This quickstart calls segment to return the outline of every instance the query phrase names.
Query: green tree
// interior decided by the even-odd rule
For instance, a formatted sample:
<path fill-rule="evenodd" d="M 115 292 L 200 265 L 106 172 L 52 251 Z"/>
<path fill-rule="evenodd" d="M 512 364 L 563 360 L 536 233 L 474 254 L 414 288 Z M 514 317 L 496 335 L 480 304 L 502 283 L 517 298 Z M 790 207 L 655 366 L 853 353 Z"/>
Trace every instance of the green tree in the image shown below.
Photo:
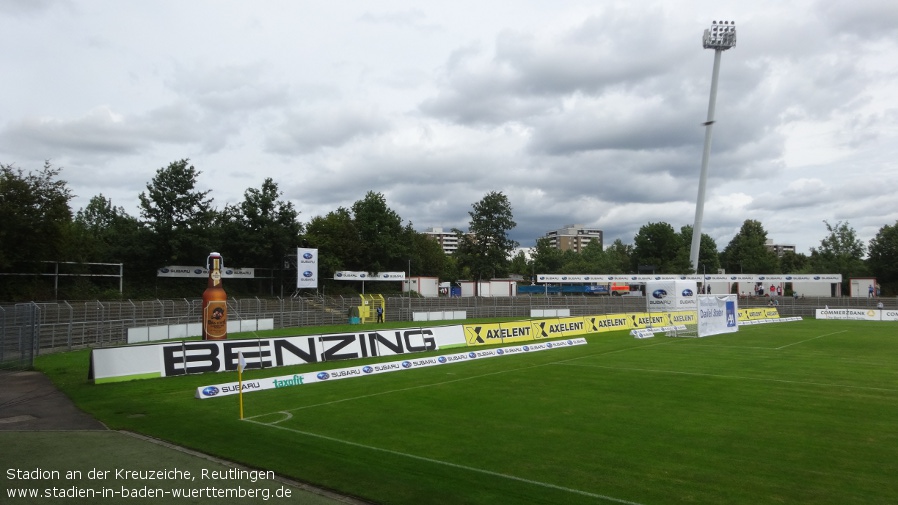
<path fill-rule="evenodd" d="M 447 273 L 448 261 L 448 257 L 438 242 L 425 234 L 414 231 L 410 223 L 406 228 L 405 233 L 409 238 L 411 268 L 416 276 L 420 276 L 437 277 L 443 279 L 451 279 L 453 278 L 443 276 Z"/>
<path fill-rule="evenodd" d="M 287 255 L 294 252 L 299 243 L 302 226 L 298 219 L 298 214 L 292 203 L 281 200 L 283 194 L 271 178 L 266 178 L 260 188 L 249 188 L 244 193 L 244 200 L 236 206 L 227 206 L 223 212 L 224 220 L 221 252 L 230 252 L 229 264 L 233 266 L 254 267 L 273 269 L 279 269 Z"/>
<path fill-rule="evenodd" d="M 871 272 L 883 286 L 883 294 L 889 293 L 889 296 L 898 292 L 898 277 L 898 221 L 893 225 L 884 225 L 869 243 L 868 255 L 868 265 Z"/>
<path fill-rule="evenodd" d="M 607 273 L 614 274 L 621 274 L 631 272 L 632 264 L 632 258 L 631 260 L 633 246 L 624 244 L 620 239 L 616 239 L 605 251 L 606 256 L 609 262 L 609 269 Z"/>
<path fill-rule="evenodd" d="M 564 263 L 564 257 L 562 251 L 552 245 L 551 240 L 546 237 L 541 237 L 536 240 L 536 244 L 532 254 L 532 261 L 535 274 L 554 274 L 561 273 Z"/>
<path fill-rule="evenodd" d="M 409 237 L 402 225 L 402 219 L 397 213 L 388 207 L 384 195 L 369 190 L 364 199 L 355 202 L 352 207 L 353 219 L 360 244 L 360 264 L 355 266 L 360 270 L 373 272 L 391 270 L 405 271 L 410 254 L 408 241 Z"/>
<path fill-rule="evenodd" d="M 779 259 L 779 272 L 785 274 L 812 273 L 810 267 L 810 259 L 807 254 L 800 253 L 796 253 L 792 251 L 785 251 Z"/>
<path fill-rule="evenodd" d="M 813 269 L 820 273 L 841 273 L 844 280 L 854 277 L 867 275 L 867 270 L 863 260 L 866 253 L 866 247 L 856 236 L 855 230 L 846 222 L 839 221 L 836 225 L 831 225 L 828 221 L 824 220 L 828 235 L 822 239 L 819 248 L 811 248 L 810 262 Z"/>
<path fill-rule="evenodd" d="M 136 266 L 132 262 L 146 260 L 145 245 L 149 239 L 136 218 L 130 215 L 120 206 L 114 206 L 111 200 L 100 194 L 91 198 L 87 205 L 76 212 L 73 223 L 73 242 L 77 245 L 74 260 L 85 262 L 106 262 L 129 263 L 129 271 Z"/>
<path fill-rule="evenodd" d="M 708 235 L 703 233 L 700 241 L 697 273 L 701 273 L 716 274 L 720 266 L 720 259 L 716 241 Z M 689 266 L 691 272 L 691 265 L 689 257 L 693 233 L 693 227 L 690 225 L 683 225 L 680 231 L 680 238 L 682 246 L 678 255 L 678 263 L 684 263 Z"/>
<path fill-rule="evenodd" d="M 509 265 L 509 273 L 519 275 L 526 279 L 530 280 L 534 273 L 532 263 L 523 250 L 518 250 L 516 254 L 512 258 Z"/>
<path fill-rule="evenodd" d="M 640 267 L 644 268 L 651 266 L 655 273 L 685 273 L 689 269 L 687 256 L 685 265 L 679 253 L 683 247 L 680 236 L 669 223 L 650 223 L 641 227 L 634 239 L 634 247 L 631 259 L 633 269 L 639 271 Z"/>
<path fill-rule="evenodd" d="M 211 250 L 218 249 L 222 244 L 214 242 L 219 230 L 217 214 L 212 207 L 212 198 L 207 196 L 212 190 L 200 191 L 196 189 L 197 178 L 201 173 L 192 166 L 187 159 L 182 159 L 157 170 L 155 176 L 146 186 L 147 190 L 139 195 L 141 217 L 146 225 L 153 233 L 155 238 L 152 244 L 156 263 L 153 268 L 167 264 L 180 264 L 193 265 L 201 263 Z"/>
<path fill-rule="evenodd" d="M 777 271 L 778 262 L 776 254 L 766 246 L 767 238 L 767 233 L 760 222 L 755 220 L 746 220 L 739 231 L 729 243 L 722 253 L 722 264 L 726 271 L 732 273 L 754 273 L 769 274 Z"/>
<path fill-rule="evenodd" d="M 487 279 L 493 277 L 503 277 L 507 275 L 510 256 L 519 244 L 507 235 L 516 225 L 509 200 L 503 193 L 493 191 L 484 196 L 480 201 L 472 205 L 472 210 L 468 212 L 471 219 L 469 223 L 469 234 L 460 234 L 459 248 L 456 253 L 462 266 L 468 269 L 475 279 Z"/>
<path fill-rule="evenodd" d="M 323 279 L 332 278 L 337 271 L 351 269 L 358 269 L 361 262 L 361 245 L 358 239 L 358 234 L 350 211 L 342 206 L 324 216 L 316 216 L 307 223 L 304 237 L 307 246 L 319 249 L 319 277 Z"/>
<path fill-rule="evenodd" d="M 58 178 L 60 170 L 46 161 L 41 171 L 26 173 L 9 165 L 0 165 L 0 241 L 0 270 L 36 271 L 41 269 L 39 262 L 64 260 L 67 252 L 67 233 L 72 217 L 69 205 L 72 195 L 65 181 Z"/>

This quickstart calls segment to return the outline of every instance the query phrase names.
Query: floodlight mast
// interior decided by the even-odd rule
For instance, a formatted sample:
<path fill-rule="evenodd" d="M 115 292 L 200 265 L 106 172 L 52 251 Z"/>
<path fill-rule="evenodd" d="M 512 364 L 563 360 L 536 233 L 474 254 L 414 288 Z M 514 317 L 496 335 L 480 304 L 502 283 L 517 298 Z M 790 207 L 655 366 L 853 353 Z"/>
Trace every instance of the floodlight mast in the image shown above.
<path fill-rule="evenodd" d="M 702 42 L 705 49 L 714 49 L 715 51 L 707 120 L 704 124 L 706 128 L 702 161 L 698 190 L 694 225 L 690 253 L 690 260 L 693 271 L 697 273 L 698 269 L 699 252 L 701 240 L 701 229 L 705 196 L 712 132 L 714 120 L 719 69 L 722 52 L 736 46 L 736 30 L 734 21 L 713 21 L 711 28 L 704 31 Z"/>

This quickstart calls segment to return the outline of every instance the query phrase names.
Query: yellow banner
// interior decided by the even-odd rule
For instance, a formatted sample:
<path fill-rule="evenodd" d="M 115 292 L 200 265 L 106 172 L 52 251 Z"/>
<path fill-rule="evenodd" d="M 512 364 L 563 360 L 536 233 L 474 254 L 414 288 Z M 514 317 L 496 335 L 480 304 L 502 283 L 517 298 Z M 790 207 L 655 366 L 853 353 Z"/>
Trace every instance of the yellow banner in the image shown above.
<path fill-rule="evenodd" d="M 744 309 L 738 309 L 738 316 L 739 320 L 747 321 L 748 320 L 756 320 L 765 319 L 766 308 L 746 308 Z"/>
<path fill-rule="evenodd" d="M 545 339 L 566 337 L 587 334 L 587 327 L 583 317 L 570 317 L 568 318 L 555 318 L 536 321 L 533 322 L 533 337 L 536 339 Z"/>
<path fill-rule="evenodd" d="M 643 312 L 641 313 L 634 313 L 630 314 L 632 322 L 632 328 L 637 329 L 652 327 L 669 325 L 669 319 L 666 314 L 658 313 L 652 314 Z"/>
<path fill-rule="evenodd" d="M 693 311 L 681 311 L 677 312 L 673 312 L 669 314 L 669 323 L 672 325 L 694 325 L 698 324 L 697 316 L 697 312 Z"/>
<path fill-rule="evenodd" d="M 586 325 L 586 334 L 611 331 L 624 330 L 632 329 L 632 319 L 624 314 L 614 314 L 612 315 L 604 315 L 588 316 L 583 318 Z"/>
<path fill-rule="evenodd" d="M 482 345 L 496 345 L 498 344 L 534 340 L 532 321 L 518 321 L 520 322 L 500 323 L 488 323 L 476 325 L 463 325 L 466 339 L 467 345 L 471 346 Z"/>

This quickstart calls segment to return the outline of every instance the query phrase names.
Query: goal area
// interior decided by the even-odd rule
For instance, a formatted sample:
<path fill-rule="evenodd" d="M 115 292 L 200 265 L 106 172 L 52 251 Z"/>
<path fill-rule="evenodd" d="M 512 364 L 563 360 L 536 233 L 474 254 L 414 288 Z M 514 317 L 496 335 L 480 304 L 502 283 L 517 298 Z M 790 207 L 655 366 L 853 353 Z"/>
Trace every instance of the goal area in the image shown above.
<path fill-rule="evenodd" d="M 680 280 L 660 280 L 646 283 L 646 307 L 648 322 L 646 331 L 633 333 L 640 339 L 662 333 L 669 337 L 698 338 L 723 333 L 738 331 L 737 313 L 738 309 L 736 295 L 698 295 L 697 285 L 694 281 Z"/>

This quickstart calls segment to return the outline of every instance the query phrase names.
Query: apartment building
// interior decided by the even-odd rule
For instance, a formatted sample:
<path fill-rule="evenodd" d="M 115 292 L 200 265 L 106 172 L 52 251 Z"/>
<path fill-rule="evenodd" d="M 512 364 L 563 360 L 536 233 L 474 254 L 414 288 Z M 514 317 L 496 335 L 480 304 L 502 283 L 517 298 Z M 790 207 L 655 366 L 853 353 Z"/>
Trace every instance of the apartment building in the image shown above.
<path fill-rule="evenodd" d="M 588 228 L 580 224 L 572 224 L 553 231 L 547 232 L 545 236 L 548 238 L 553 246 L 563 251 L 568 250 L 572 250 L 579 253 L 585 248 L 587 244 L 593 241 L 598 241 L 599 246 L 604 248 L 602 230 L 594 228 Z"/>

